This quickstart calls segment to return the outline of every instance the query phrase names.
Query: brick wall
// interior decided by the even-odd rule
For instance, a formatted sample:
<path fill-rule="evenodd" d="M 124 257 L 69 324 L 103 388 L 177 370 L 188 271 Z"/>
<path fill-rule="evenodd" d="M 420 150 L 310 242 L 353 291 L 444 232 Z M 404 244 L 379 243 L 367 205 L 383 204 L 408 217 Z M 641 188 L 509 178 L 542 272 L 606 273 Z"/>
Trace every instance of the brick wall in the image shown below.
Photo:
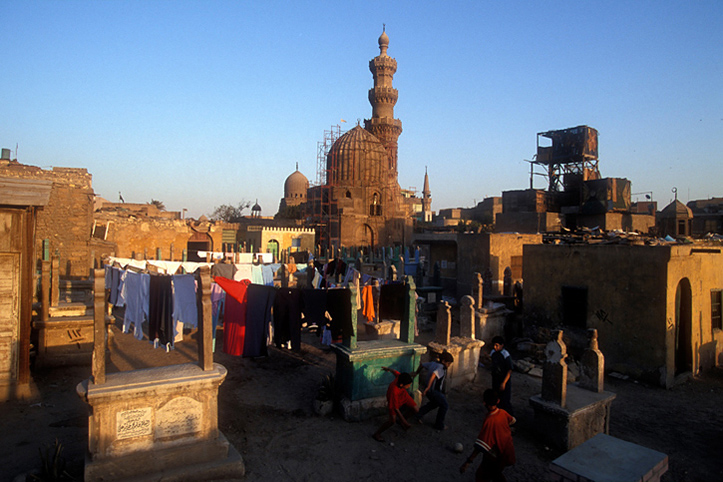
<path fill-rule="evenodd" d="M 58 255 L 60 262 L 60 277 L 88 278 L 91 266 L 90 243 L 90 235 L 93 219 L 93 208 L 94 194 L 92 188 L 92 175 L 83 168 L 67 168 L 57 167 L 47 170 L 34 166 L 23 165 L 13 161 L 3 161 L 0 165 L 0 175 L 24 179 L 36 179 L 51 180 L 53 184 L 48 204 L 38 212 L 37 222 L 35 255 L 38 260 L 42 257 L 42 243 L 44 239 L 50 239 L 50 256 Z"/>

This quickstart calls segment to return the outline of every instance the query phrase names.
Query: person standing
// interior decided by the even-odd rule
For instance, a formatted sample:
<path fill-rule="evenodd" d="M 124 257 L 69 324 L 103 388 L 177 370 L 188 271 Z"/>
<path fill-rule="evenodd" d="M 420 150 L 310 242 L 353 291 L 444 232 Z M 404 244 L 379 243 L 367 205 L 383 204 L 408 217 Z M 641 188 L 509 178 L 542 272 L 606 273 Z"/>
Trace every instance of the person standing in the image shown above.
<path fill-rule="evenodd" d="M 415 377 L 424 367 L 428 371 L 429 377 L 425 387 L 421 396 L 427 396 L 428 401 L 419 411 L 417 415 L 417 420 L 422 424 L 422 417 L 432 410 L 437 409 L 437 413 L 434 428 L 438 430 L 444 430 L 446 427 L 444 423 L 449 406 L 444 392 L 447 370 L 454 361 L 454 356 L 445 350 L 440 356 L 438 361 L 432 361 L 422 364 L 414 374 Z"/>
<path fill-rule="evenodd" d="M 495 336 L 492 340 L 493 349 L 490 354 L 491 358 L 491 363 L 492 387 L 499 394 L 500 400 L 499 406 L 511 415 L 514 415 L 511 400 L 511 377 L 513 366 L 512 359 L 509 353 L 505 348 L 505 339 L 501 336 Z"/>
<path fill-rule="evenodd" d="M 460 473 L 464 473 L 468 467 L 474 460 L 479 452 L 483 452 L 483 459 L 475 474 L 475 482 L 505 482 L 506 479 L 502 473 L 505 467 L 513 465 L 516 461 L 515 451 L 510 426 L 517 420 L 499 407 L 499 397 L 496 391 L 488 388 L 483 395 L 485 405 L 489 413 L 485 419 L 482 428 L 477 437 L 472 453 L 459 469 Z"/>

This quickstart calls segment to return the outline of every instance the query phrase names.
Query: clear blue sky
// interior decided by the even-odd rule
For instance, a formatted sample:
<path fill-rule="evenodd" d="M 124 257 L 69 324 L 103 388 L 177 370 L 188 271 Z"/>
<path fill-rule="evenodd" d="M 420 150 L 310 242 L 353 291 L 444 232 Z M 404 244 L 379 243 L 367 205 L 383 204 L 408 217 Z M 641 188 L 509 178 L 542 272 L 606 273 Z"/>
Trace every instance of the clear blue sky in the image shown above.
<path fill-rule="evenodd" d="M 310 181 L 316 181 L 318 143 L 329 128 L 344 119 L 343 131 L 372 114 L 366 95 L 373 82 L 367 62 L 379 53 L 377 41 L 385 22 L 390 41 L 389 54 L 399 62 L 394 84 L 400 94 L 394 115 L 404 123 L 399 143 L 399 181 L 402 188 L 422 187 L 425 165 L 429 172 L 434 209 L 470 206 L 486 197 L 529 186 L 529 166 L 525 161 L 535 154 L 537 132 L 588 124 L 598 130 L 601 175 L 631 179 L 633 193 L 651 191 L 661 207 L 671 201 L 674 186 L 681 201 L 723 195 L 723 1 L 453 1 L 445 2 L 353 1 L 316 2 L 260 1 L 0 1 L 2 74 L 0 78 L 0 146 L 12 149 L 21 163 L 39 166 L 84 167 L 92 174 L 95 193 L 116 202 L 120 190 L 127 202 L 163 201 L 169 210 L 187 208 L 190 216 L 212 213 L 214 206 L 258 199 L 265 215 L 273 215 L 283 194 L 283 182 L 297 164 Z M 545 187 L 545 180 L 537 177 L 535 187 Z"/>

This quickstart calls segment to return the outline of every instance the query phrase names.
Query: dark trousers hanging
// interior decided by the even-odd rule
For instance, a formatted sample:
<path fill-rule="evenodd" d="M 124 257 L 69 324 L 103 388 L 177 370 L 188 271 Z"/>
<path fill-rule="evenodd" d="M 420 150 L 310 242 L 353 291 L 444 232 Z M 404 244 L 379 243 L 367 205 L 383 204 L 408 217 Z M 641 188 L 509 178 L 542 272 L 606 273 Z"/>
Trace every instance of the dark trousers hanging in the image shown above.
<path fill-rule="evenodd" d="M 278 348 L 283 344 L 291 341 L 291 347 L 295 350 L 299 350 L 301 346 L 301 290 L 294 288 L 281 288 L 277 291 L 273 307 L 274 331 L 274 342 Z"/>
<path fill-rule="evenodd" d="M 149 302 L 149 339 L 152 341 L 158 339 L 159 345 L 165 345 L 169 343 L 173 343 L 174 335 L 174 331 L 172 319 L 173 306 L 172 277 L 165 275 L 154 275 L 150 277 Z"/>

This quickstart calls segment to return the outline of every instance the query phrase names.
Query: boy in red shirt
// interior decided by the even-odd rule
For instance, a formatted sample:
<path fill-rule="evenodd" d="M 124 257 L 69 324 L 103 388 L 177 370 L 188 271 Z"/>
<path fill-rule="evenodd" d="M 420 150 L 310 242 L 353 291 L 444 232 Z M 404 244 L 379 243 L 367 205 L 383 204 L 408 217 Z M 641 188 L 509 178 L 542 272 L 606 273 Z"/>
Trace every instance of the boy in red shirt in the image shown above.
<path fill-rule="evenodd" d="M 384 431 L 391 427 L 398 422 L 406 431 L 411 425 L 407 421 L 401 411 L 402 407 L 408 407 L 417 413 L 419 409 L 414 401 L 408 392 L 408 390 L 412 383 L 412 376 L 408 373 L 401 373 L 387 367 L 382 367 L 383 370 L 390 372 L 395 375 L 394 381 L 389 385 L 386 396 L 388 403 L 388 418 L 371 437 L 380 442 L 385 442 L 381 435 Z"/>
<path fill-rule="evenodd" d="M 475 482 L 505 482 L 506 480 L 502 472 L 505 467 L 515 464 L 515 452 L 510 427 L 517 420 L 504 410 L 498 407 L 499 397 L 496 391 L 489 389 L 483 393 L 484 403 L 489 412 L 475 443 L 473 451 L 470 456 L 460 468 L 460 473 L 464 473 L 467 468 L 473 461 L 479 452 L 484 452 L 482 462 L 476 472 L 475 477 Z"/>

